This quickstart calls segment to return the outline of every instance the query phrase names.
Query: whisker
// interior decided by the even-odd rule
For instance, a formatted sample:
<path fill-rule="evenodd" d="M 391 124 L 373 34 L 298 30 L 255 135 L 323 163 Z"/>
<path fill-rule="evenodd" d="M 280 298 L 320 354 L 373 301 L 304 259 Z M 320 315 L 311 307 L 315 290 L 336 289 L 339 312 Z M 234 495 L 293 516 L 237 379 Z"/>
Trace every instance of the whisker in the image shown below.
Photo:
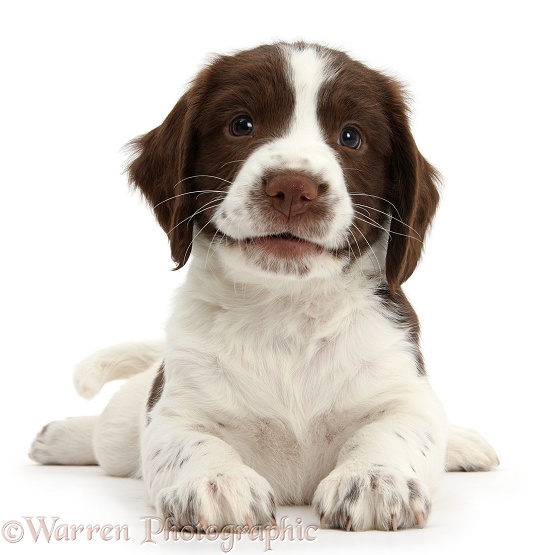
<path fill-rule="evenodd" d="M 349 240 L 346 235 L 345 239 L 348 245 L 348 248 L 354 260 L 359 266 L 359 269 L 362 273 L 362 265 L 361 258 L 356 256 L 355 253 L 352 248 L 351 244 Z M 355 239 L 350 229 L 348 232 Z"/>
<path fill-rule="evenodd" d="M 224 168 L 226 165 L 234 163 L 244 162 L 247 160 L 232 160 L 227 162 L 220 167 L 220 169 Z"/>
<path fill-rule="evenodd" d="M 361 271 L 362 271 L 361 254 L 361 250 L 356 238 L 354 234 L 351 229 L 350 230 L 349 228 L 348 233 L 354 240 L 357 245 L 360 257 L 359 258 Z M 376 267 L 373 260 L 372 261 L 372 257 L 370 257 L 374 272 L 377 272 Z M 360 232 L 362 237 L 366 239 L 362 233 Z M 348 239 L 348 243 L 349 245 L 349 241 Z"/>
<path fill-rule="evenodd" d="M 414 240 L 418 241 L 422 243 L 422 240 L 416 237 L 411 236 L 411 235 L 389 230 L 380 225 L 379 223 L 371 218 L 367 215 L 359 212 L 356 209 L 355 212 L 359 220 L 363 221 L 376 227 L 380 229 L 385 232 L 389 237 L 391 233 L 392 234 L 407 237 Z M 363 219 L 367 217 L 369 219 Z"/>
<path fill-rule="evenodd" d="M 217 176 L 205 174 L 197 174 L 199 175 L 188 176 L 179 181 L 175 184 L 173 188 L 174 188 L 181 183 L 190 179 L 198 178 L 202 177 L 206 177 L 220 180 L 221 181 L 229 184 L 232 185 L 232 182 L 230 181 Z"/>
<path fill-rule="evenodd" d="M 213 204 L 220 202 L 220 199 L 215 199 L 210 201 L 200 208 L 195 212 L 191 215 L 181 221 L 168 231 L 167 234 L 169 234 L 175 229 L 183 223 L 184 223 L 191 219 L 198 214 L 203 212 L 207 210 L 212 207 Z M 215 217 L 215 213 L 214 215 L 210 220 L 210 221 Z"/>
<path fill-rule="evenodd" d="M 378 260 L 378 258 L 371 245 L 364 235 L 354 223 L 350 224 L 356 228 L 361 235 L 362 238 L 364 239 L 372 253 L 376 262 L 378 266 L 379 274 L 379 286 L 381 282 L 382 270 L 380 263 Z M 376 268 L 374 268 L 374 261 L 373 263 L 373 267 L 376 271 Z"/>
<path fill-rule="evenodd" d="M 404 223 L 401 217 L 401 215 L 399 211 L 395 205 L 390 201 L 389 200 L 379 196 L 366 193 L 357 192 L 350 192 L 349 194 L 352 196 L 367 196 L 369 197 L 378 199 L 388 203 L 396 212 L 401 223 Z"/>
<path fill-rule="evenodd" d="M 404 221 L 393 216 L 387 212 L 380 210 L 376 208 L 363 205 L 355 203 L 353 203 L 353 205 L 366 210 L 374 210 L 374 211 L 382 214 L 387 216 L 393 220 L 395 220 L 399 222 L 407 228 L 414 232 L 421 240 L 422 242 L 422 238 L 420 235 L 415 229 L 404 222 Z"/>
<path fill-rule="evenodd" d="M 349 232 L 353 238 L 357 246 L 359 254 L 361 255 L 361 249 L 354 234 L 353 234 L 350 229 Z M 348 243 L 349 245 L 349 240 Z"/>
<path fill-rule="evenodd" d="M 209 258 L 211 247 L 215 238 L 217 237 L 217 231 L 219 230 L 216 230 L 216 232 L 213 236 L 211 241 L 210 242 L 207 253 L 204 267 L 207 268 L 207 265 Z M 220 244 L 222 240 L 222 239 L 220 236 L 219 238 Z"/>
<path fill-rule="evenodd" d="M 191 191 L 179 194 L 166 199 L 160 202 L 153 207 L 155 208 L 159 206 L 164 203 L 177 198 L 191 194 L 197 194 L 198 196 L 205 193 L 218 193 L 224 195 L 229 194 L 225 191 L 215 190 L 194 190 L 196 191 Z"/>
<path fill-rule="evenodd" d="M 213 217 L 209 219 L 207 223 L 195 234 L 185 252 L 184 256 L 185 260 L 190 249 L 192 248 L 194 241 L 199 234 L 211 223 L 215 216 L 215 214 Z"/>
<path fill-rule="evenodd" d="M 217 233 L 221 233 L 223 237 L 219 237 L 219 244 L 222 244 L 224 238 L 226 244 L 228 245 L 228 238 L 226 234 L 222 232 L 217 228 L 215 233 L 210 243 L 206 257 L 205 266 L 206 268 L 209 259 L 211 247 L 215 238 L 217 235 Z M 232 216 L 232 218 L 229 225 L 231 225 L 238 215 L 239 214 L 236 214 Z"/>
<path fill-rule="evenodd" d="M 362 214 L 357 211 L 355 211 L 356 215 L 357 215 L 357 219 L 371 225 L 385 232 L 388 236 L 389 237 L 391 232 L 382 226 L 377 222 L 368 216 L 364 214 Z"/>

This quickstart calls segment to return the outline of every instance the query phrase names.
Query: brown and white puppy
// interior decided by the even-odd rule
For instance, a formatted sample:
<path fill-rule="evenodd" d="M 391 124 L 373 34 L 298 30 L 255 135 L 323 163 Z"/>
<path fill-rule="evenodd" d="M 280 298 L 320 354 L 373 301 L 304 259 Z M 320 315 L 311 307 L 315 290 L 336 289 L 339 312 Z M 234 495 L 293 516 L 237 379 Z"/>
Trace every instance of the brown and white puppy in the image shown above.
<path fill-rule="evenodd" d="M 100 416 L 52 422 L 37 436 L 30 456 L 41 463 L 99 464 L 112 475 L 143 477 L 151 501 L 170 526 L 271 525 L 277 504 L 315 504 L 323 525 L 351 530 L 390 529 L 423 525 L 429 515 L 432 497 L 445 469 L 486 470 L 498 463 L 494 451 L 477 433 L 447 426 L 444 411 L 429 385 L 418 345 L 418 319 L 400 288 L 419 262 L 425 234 L 438 204 L 437 173 L 421 155 L 410 132 L 404 96 L 398 83 L 339 52 L 316 45 L 299 43 L 262 46 L 230 56 L 221 56 L 202 71 L 162 124 L 132 143 L 136 153 L 129 166 L 130 179 L 149 201 L 169 240 L 173 259 L 180 269 L 191 256 L 186 280 L 177 293 L 164 344 L 122 344 L 94 354 L 76 367 L 76 389 L 87 398 L 95 394 L 107 380 L 131 376 Z"/>

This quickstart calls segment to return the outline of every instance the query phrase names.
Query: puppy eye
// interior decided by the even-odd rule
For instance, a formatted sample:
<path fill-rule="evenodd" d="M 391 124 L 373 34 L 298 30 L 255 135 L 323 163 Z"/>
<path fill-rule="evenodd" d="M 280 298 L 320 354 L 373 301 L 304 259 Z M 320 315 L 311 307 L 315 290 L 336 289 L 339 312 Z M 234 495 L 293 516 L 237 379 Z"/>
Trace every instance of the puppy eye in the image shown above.
<path fill-rule="evenodd" d="M 347 127 L 342 130 L 338 141 L 340 145 L 349 148 L 354 149 L 358 149 L 361 145 L 361 137 L 359 132 L 355 128 Z"/>
<path fill-rule="evenodd" d="M 247 116 L 239 116 L 233 120 L 230 126 L 230 131 L 232 135 L 237 136 L 247 136 L 253 134 L 253 123 L 251 119 Z"/>

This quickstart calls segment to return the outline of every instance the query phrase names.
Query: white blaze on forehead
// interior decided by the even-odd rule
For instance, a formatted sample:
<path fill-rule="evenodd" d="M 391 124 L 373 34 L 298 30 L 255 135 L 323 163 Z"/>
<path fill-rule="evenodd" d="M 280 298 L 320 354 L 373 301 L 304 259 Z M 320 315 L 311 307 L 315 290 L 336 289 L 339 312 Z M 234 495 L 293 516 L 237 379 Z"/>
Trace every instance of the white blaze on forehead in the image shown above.
<path fill-rule="evenodd" d="M 336 74 L 336 70 L 332 68 L 327 55 L 313 47 L 300 48 L 290 45 L 281 47 L 288 66 L 288 77 L 294 93 L 294 110 L 287 130 L 283 136 L 272 143 L 272 150 L 278 154 L 279 165 L 275 169 L 304 171 L 320 179 L 328 184 L 331 193 L 345 193 L 344 178 L 339 162 L 333 149 L 328 145 L 318 117 L 318 107 L 321 88 Z"/>
<path fill-rule="evenodd" d="M 319 94 L 321 87 L 331 76 L 328 63 L 325 58 L 312 48 L 301 50 L 290 48 L 287 54 L 295 96 L 295 107 L 289 135 L 301 134 L 307 138 L 323 140 L 322 134 L 318 120 L 317 113 Z"/>

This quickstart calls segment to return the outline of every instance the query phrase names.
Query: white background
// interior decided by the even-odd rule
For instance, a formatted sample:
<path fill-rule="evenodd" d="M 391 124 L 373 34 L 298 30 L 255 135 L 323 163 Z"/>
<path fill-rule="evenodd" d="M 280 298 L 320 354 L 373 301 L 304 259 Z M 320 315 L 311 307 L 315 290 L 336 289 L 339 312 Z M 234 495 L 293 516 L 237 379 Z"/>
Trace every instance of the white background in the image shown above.
<path fill-rule="evenodd" d="M 427 529 L 390 533 L 318 532 L 316 541 L 273 545 L 275 551 L 329 551 L 338 547 L 366 553 L 481 553 L 517 549 L 541 553 L 551 549 L 547 533 L 552 514 L 549 448 L 551 351 L 551 157 L 552 153 L 551 20 L 544 1 L 395 2 L 347 1 L 199 2 L 3 2 L 0 14 L 0 83 L 1 401 L 0 525 L 27 516 L 57 516 L 66 524 L 129 524 L 132 542 L 33 542 L 28 531 L 20 543 L 10 545 L 0 537 L 0 552 L 34 552 L 137 548 L 144 534 L 140 517 L 153 514 L 144 501 L 140 482 L 105 477 L 99 468 L 39 467 L 25 457 L 35 433 L 49 420 L 100 412 L 115 384 L 90 403 L 79 398 L 72 388 L 72 365 L 93 350 L 119 341 L 161 337 L 172 291 L 185 273 L 172 271 L 167 241 L 147 207 L 126 185 L 124 143 L 160 123 L 211 53 L 226 52 L 272 41 L 302 39 L 341 48 L 375 68 L 389 71 L 407 83 L 413 99 L 413 130 L 421 151 L 444 175 L 442 202 L 427 244 L 425 259 L 405 288 L 420 317 L 427 370 L 454 423 L 477 428 L 494 444 L 503 465 L 494 473 L 448 475 Z M 191 542 L 165 546 L 160 540 L 157 550 L 220 553 L 219 544 Z M 307 525 L 318 520 L 309 508 L 280 509 L 278 516 L 301 517 Z M 242 541 L 234 551 L 263 553 L 262 543 Z"/>

